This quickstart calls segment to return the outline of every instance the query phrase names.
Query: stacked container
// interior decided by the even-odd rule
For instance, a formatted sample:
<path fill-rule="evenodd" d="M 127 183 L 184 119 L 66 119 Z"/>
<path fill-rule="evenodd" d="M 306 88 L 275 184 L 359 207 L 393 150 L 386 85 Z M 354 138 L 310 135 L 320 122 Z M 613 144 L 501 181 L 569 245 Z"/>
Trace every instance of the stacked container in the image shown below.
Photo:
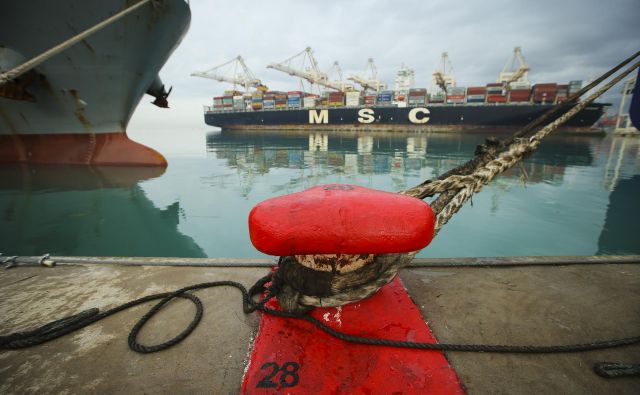
<path fill-rule="evenodd" d="M 335 107 L 344 106 L 345 99 L 345 95 L 344 92 L 330 92 L 328 96 L 328 98 L 327 102 L 329 106 Z"/>
<path fill-rule="evenodd" d="M 487 91 L 486 87 L 469 87 L 468 89 L 467 87 L 466 97 L 466 101 L 469 103 L 484 103 L 486 99 L 486 91 Z"/>
<path fill-rule="evenodd" d="M 242 95 L 237 95 L 233 96 L 233 109 L 236 110 L 240 110 L 238 111 L 244 110 L 245 106 L 244 99 Z"/>
<path fill-rule="evenodd" d="M 377 94 L 366 94 L 364 97 L 364 104 L 368 106 L 375 105 L 376 105 L 377 101 Z"/>
<path fill-rule="evenodd" d="M 271 110 L 275 109 L 275 92 L 266 92 L 263 97 L 263 109 L 267 110 Z"/>
<path fill-rule="evenodd" d="M 557 92 L 557 84 L 553 83 L 544 83 L 542 84 L 538 84 L 534 85 L 533 90 L 533 101 L 536 103 L 553 103 L 555 100 Z"/>
<path fill-rule="evenodd" d="M 386 90 L 388 91 L 382 91 L 378 93 L 377 97 L 377 101 L 378 105 L 385 106 L 391 106 L 394 95 L 394 91 L 390 91 Z"/>
<path fill-rule="evenodd" d="M 530 97 L 531 91 L 528 89 L 511 89 L 509 92 L 508 97 L 508 101 L 511 102 L 528 102 L 530 101 Z"/>
<path fill-rule="evenodd" d="M 569 88 L 569 85 L 559 85 L 561 84 L 557 85 L 556 102 L 559 103 L 565 102 L 567 100 Z"/>
<path fill-rule="evenodd" d="M 505 87 L 503 83 L 490 83 L 486 85 L 487 100 L 488 103 L 507 103 L 507 97 Z"/>
<path fill-rule="evenodd" d="M 531 85 L 529 82 L 525 81 L 516 81 L 509 83 L 510 90 L 531 90 Z"/>
<path fill-rule="evenodd" d="M 580 80 L 574 80 L 569 82 L 569 87 L 568 94 L 571 95 L 579 91 L 582 87 L 582 81 Z"/>
<path fill-rule="evenodd" d="M 464 103 L 465 101 L 466 88 L 464 87 L 449 87 L 447 91 L 446 102 L 449 104 L 455 104 Z"/>
<path fill-rule="evenodd" d="M 243 96 L 244 108 L 246 110 L 250 109 L 252 104 L 252 93 L 248 92 L 244 92 L 242 96 Z"/>
<path fill-rule="evenodd" d="M 301 91 L 289 91 L 287 97 L 287 104 L 288 108 L 292 108 L 296 109 L 301 107 L 303 94 Z"/>
<path fill-rule="evenodd" d="M 263 108 L 263 96 L 260 92 L 256 92 L 252 94 L 251 101 L 251 108 L 255 111 L 264 109 Z"/>
<path fill-rule="evenodd" d="M 274 96 L 275 104 L 275 108 L 278 109 L 286 109 L 287 107 L 287 94 L 283 92 L 276 92 Z"/>
<path fill-rule="evenodd" d="M 345 102 L 346 106 L 351 107 L 356 107 L 360 105 L 361 103 L 361 92 L 357 91 L 348 91 L 345 96 L 346 98 Z"/>
<path fill-rule="evenodd" d="M 232 111 L 234 106 L 234 96 L 228 95 L 230 96 L 223 96 L 222 99 L 223 110 L 226 111 Z"/>
<path fill-rule="evenodd" d="M 318 95 L 312 94 L 306 94 L 304 98 L 303 99 L 303 104 L 304 108 L 312 108 L 316 107 L 317 101 L 319 97 Z"/>
<path fill-rule="evenodd" d="M 444 103 L 446 97 L 444 93 L 437 93 L 429 95 L 429 102 L 432 103 Z"/>
<path fill-rule="evenodd" d="M 214 111 L 222 111 L 223 109 L 223 103 L 222 101 L 223 97 L 221 96 L 219 97 L 214 97 L 213 100 L 213 105 Z"/>
<path fill-rule="evenodd" d="M 427 90 L 423 88 L 415 88 L 409 90 L 408 99 L 408 105 L 411 106 L 421 106 L 426 104 L 426 100 Z"/>

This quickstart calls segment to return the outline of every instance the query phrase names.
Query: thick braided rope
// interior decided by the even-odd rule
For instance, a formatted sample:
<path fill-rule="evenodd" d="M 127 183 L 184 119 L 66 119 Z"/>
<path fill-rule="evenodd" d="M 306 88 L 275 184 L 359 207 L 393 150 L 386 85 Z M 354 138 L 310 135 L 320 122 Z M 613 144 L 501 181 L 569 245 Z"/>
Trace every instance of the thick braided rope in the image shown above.
<path fill-rule="evenodd" d="M 152 0 L 141 0 L 141 1 L 112 16 L 90 28 L 65 41 L 24 63 L 6 72 L 0 74 L 0 86 L 5 84 L 34 68 L 43 62 L 74 45 L 80 41 L 104 28 L 123 17 L 141 7 Z"/>
<path fill-rule="evenodd" d="M 389 283 L 396 275 L 400 267 L 395 265 L 392 265 L 372 282 L 363 285 L 348 292 L 332 295 L 329 297 L 318 297 L 306 295 L 301 295 L 299 299 L 299 303 L 306 306 L 323 307 L 335 307 L 360 301 L 370 296 L 379 290 L 383 286 Z"/>
<path fill-rule="evenodd" d="M 400 269 L 410 264 L 417 251 L 409 253 L 377 255 L 376 260 L 386 260 L 383 269 L 373 277 L 366 275 L 361 279 L 354 281 L 354 273 L 337 274 L 332 277 L 332 294 L 323 296 L 307 295 L 304 289 L 298 289 L 290 283 L 285 283 L 284 278 L 280 278 L 281 285 L 276 293 L 280 305 L 283 310 L 300 312 L 309 310 L 310 307 L 335 307 L 360 301 L 374 294 L 382 287 L 392 281 Z M 278 272 L 288 271 L 288 266 L 279 264 Z M 301 265 L 296 262 L 292 262 L 291 265 Z M 345 287 L 346 283 L 351 284 Z"/>
<path fill-rule="evenodd" d="M 587 106 L 621 80 L 640 66 L 640 61 L 635 64 L 591 95 L 585 100 L 577 104 L 573 108 L 539 131 L 530 138 L 517 140 L 509 146 L 508 150 L 478 169 L 470 175 L 454 175 L 442 180 L 434 180 L 401 193 L 413 196 L 433 196 L 434 194 L 454 190 L 458 191 L 455 197 L 438 214 L 436 222 L 436 232 L 461 208 L 463 204 L 490 182 L 498 175 L 517 164 L 527 155 L 537 150 L 542 139 L 547 136 Z"/>

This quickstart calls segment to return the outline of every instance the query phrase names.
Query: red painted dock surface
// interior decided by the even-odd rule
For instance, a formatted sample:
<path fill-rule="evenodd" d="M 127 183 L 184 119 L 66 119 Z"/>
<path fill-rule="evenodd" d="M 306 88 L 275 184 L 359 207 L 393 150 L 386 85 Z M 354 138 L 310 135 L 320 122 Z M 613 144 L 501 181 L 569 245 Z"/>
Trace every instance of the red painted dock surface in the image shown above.
<path fill-rule="evenodd" d="M 254 344 L 241 389 L 241 394 L 460 394 L 464 393 L 457 376 L 442 352 L 353 344 L 333 338 L 307 322 L 262 314 L 259 331 Z M 309 313 L 329 326 L 346 333 L 362 336 L 421 342 L 437 342 L 411 298 L 398 277 L 369 299 L 337 308 L 318 308 Z M 272 299 L 266 306 L 278 309 L 278 302 Z"/>

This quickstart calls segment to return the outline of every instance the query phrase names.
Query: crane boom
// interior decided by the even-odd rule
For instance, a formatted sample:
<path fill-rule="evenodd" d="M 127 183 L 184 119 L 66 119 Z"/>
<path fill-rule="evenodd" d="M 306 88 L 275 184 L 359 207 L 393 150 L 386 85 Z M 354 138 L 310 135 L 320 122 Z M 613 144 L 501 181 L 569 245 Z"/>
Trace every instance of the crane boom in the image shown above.
<path fill-rule="evenodd" d="M 200 77 L 233 84 L 234 86 L 239 85 L 243 87 L 245 91 L 249 91 L 249 88 L 259 88 L 263 86 L 260 80 L 256 78 L 246 65 L 243 58 L 240 56 L 237 57 L 219 65 L 205 71 L 191 73 L 191 76 Z M 233 73 L 230 75 L 221 72 L 221 70 L 227 68 L 225 67 L 233 68 Z M 241 71 L 237 69 L 240 67 Z"/>
<path fill-rule="evenodd" d="M 319 68 L 316 59 L 314 58 L 312 49 L 309 46 L 299 53 L 279 63 L 272 63 L 267 66 L 267 68 L 271 68 L 306 80 L 312 84 L 320 85 L 332 89 L 340 91 L 344 91 L 345 89 L 344 83 L 332 81 L 330 81 L 327 73 L 323 73 Z M 293 66 L 293 62 L 302 58 L 302 64 L 301 68 L 296 68 Z M 304 64 L 307 59 L 310 64 L 310 68 L 306 70 L 304 68 Z"/>
<path fill-rule="evenodd" d="M 521 47 L 515 47 L 512 57 L 508 60 L 498 78 L 497 82 L 505 83 L 508 85 L 513 82 L 519 82 L 528 83 L 528 72 L 530 69 L 525 61 L 521 51 Z"/>
<path fill-rule="evenodd" d="M 434 84 L 438 86 L 442 91 L 447 92 L 448 87 L 457 85 L 453 73 L 453 68 L 447 52 L 443 52 L 441 56 L 441 64 L 436 70 L 433 74 L 433 80 Z"/>
<path fill-rule="evenodd" d="M 386 89 L 386 84 L 382 82 L 378 79 L 377 72 L 373 59 L 369 58 L 363 74 L 361 75 L 351 75 L 346 79 L 353 81 L 362 86 L 363 90 L 372 90 L 378 92 L 382 90 Z"/>

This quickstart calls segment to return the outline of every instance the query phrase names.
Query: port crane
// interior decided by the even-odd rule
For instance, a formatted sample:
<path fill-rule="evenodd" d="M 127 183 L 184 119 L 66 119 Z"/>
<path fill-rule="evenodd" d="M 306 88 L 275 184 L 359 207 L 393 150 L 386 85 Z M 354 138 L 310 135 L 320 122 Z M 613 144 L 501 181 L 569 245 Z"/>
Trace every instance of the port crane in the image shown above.
<path fill-rule="evenodd" d="M 266 91 L 267 87 L 262 84 L 260 80 L 256 78 L 246 65 L 243 58 L 240 56 L 205 71 L 191 73 L 191 76 L 200 77 L 233 84 L 235 91 L 237 86 L 243 87 L 245 92 L 248 92 L 250 88 Z M 232 70 L 232 73 L 229 75 L 228 71 Z"/>
<path fill-rule="evenodd" d="M 455 87 L 456 83 L 455 78 L 453 74 L 453 68 L 447 52 L 443 52 L 441 56 L 441 63 L 433 74 L 433 83 L 442 89 L 446 94 L 448 87 Z"/>
<path fill-rule="evenodd" d="M 354 85 L 343 80 L 343 75 L 342 70 L 338 62 L 339 61 L 335 61 L 332 66 L 326 74 L 331 82 L 337 84 L 341 85 L 341 91 L 354 91 Z M 338 76 L 337 80 L 332 80 L 331 78 L 334 74 Z"/>
<path fill-rule="evenodd" d="M 377 92 L 381 91 L 386 89 L 386 84 L 382 82 L 378 79 L 377 69 L 372 58 L 369 58 L 364 72 L 360 75 L 351 75 L 346 79 L 353 81 L 362 86 L 365 91 L 370 90 Z"/>
<path fill-rule="evenodd" d="M 279 63 L 272 63 L 267 66 L 267 68 L 271 68 L 305 80 L 312 84 L 316 84 L 321 86 L 339 91 L 349 90 L 342 81 L 331 81 L 327 73 L 325 73 L 320 70 L 311 48 L 308 47 L 299 53 Z M 296 61 L 301 63 L 300 69 L 295 66 Z M 305 68 L 307 61 L 309 66 Z"/>
<path fill-rule="evenodd" d="M 515 47 L 512 57 L 508 60 L 498 78 L 497 82 L 506 84 L 507 86 L 513 82 L 517 82 L 528 83 L 528 73 L 530 69 L 526 63 L 521 51 L 521 47 Z"/>

